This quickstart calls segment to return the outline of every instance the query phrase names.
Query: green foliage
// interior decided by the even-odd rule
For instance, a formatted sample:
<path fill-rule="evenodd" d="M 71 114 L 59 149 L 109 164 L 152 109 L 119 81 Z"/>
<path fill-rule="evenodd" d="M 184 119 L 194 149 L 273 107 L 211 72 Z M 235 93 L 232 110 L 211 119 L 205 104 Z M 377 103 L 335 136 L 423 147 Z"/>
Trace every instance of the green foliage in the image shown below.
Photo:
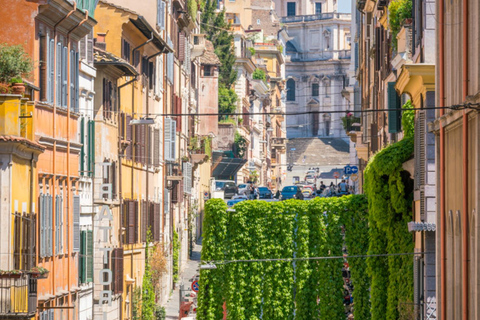
<path fill-rule="evenodd" d="M 247 49 L 251 52 L 250 53 L 252 56 L 255 55 L 256 50 L 255 49 L 254 47 L 250 47 Z"/>
<path fill-rule="evenodd" d="M 219 107 L 219 120 L 223 120 L 231 118 L 230 114 L 234 113 L 236 109 L 237 105 L 236 103 L 238 99 L 237 95 L 233 89 L 226 88 L 225 86 L 221 85 L 219 87 L 219 95 L 218 99 Z"/>
<path fill-rule="evenodd" d="M 157 305 L 156 304 L 155 313 L 155 319 L 158 320 L 165 320 L 166 318 L 166 312 L 165 307 Z"/>
<path fill-rule="evenodd" d="M 27 76 L 32 72 L 33 68 L 33 64 L 32 60 L 24 50 L 21 45 L 15 45 L 11 46 L 4 43 L 0 43 L 0 82 L 5 83 L 10 83 L 13 78 L 20 78 Z"/>
<path fill-rule="evenodd" d="M 233 118 L 229 118 L 220 120 L 219 119 L 219 123 L 222 124 L 232 124 L 236 126 L 237 125 L 237 121 Z"/>
<path fill-rule="evenodd" d="M 414 136 L 415 114 L 415 110 L 413 110 L 413 105 L 409 99 L 403 106 L 402 109 L 412 109 L 410 110 L 403 111 L 402 116 L 402 126 L 404 133 L 405 137 L 412 137 Z"/>
<path fill-rule="evenodd" d="M 389 24 L 391 32 L 392 38 L 392 43 L 394 48 L 397 49 L 397 36 L 399 32 L 403 25 L 404 20 L 412 17 L 412 0 L 394 0 L 390 2 L 388 7 L 389 15 Z"/>
<path fill-rule="evenodd" d="M 253 79 L 262 80 L 262 81 L 266 81 L 266 74 L 264 70 L 262 69 L 256 68 L 252 75 L 252 77 Z"/>
<path fill-rule="evenodd" d="M 355 117 L 352 113 L 348 113 L 347 115 L 341 118 L 344 129 L 345 130 L 348 132 L 352 130 L 352 124 L 355 123 L 360 123 L 360 119 L 359 117 Z"/>
<path fill-rule="evenodd" d="M 226 303 L 228 318 L 241 320 L 260 319 L 288 320 L 293 319 L 309 320 L 314 319 L 345 319 L 343 299 L 342 259 L 310 260 L 221 263 L 221 261 L 276 258 L 291 258 L 329 256 L 342 256 L 343 239 L 341 230 L 344 223 L 346 227 L 345 241 L 351 254 L 365 254 L 368 247 L 368 235 L 367 202 L 365 197 L 360 194 L 338 198 L 319 198 L 309 201 L 290 200 L 281 202 L 243 201 L 234 206 L 235 212 L 226 211 L 227 207 L 221 199 L 211 199 L 206 203 L 202 254 L 202 261 L 215 261 L 218 269 L 214 270 L 201 270 L 200 275 L 201 289 L 199 293 L 197 316 L 199 320 L 222 319 L 222 304 Z M 366 263 L 364 259 L 352 259 L 350 262 L 354 284 L 355 310 L 358 319 L 369 319 L 369 295 L 370 279 L 365 271 Z M 352 268 L 358 268 L 355 273 Z"/>
<path fill-rule="evenodd" d="M 202 13 L 201 28 L 202 33 L 206 34 L 207 39 L 211 41 L 215 49 L 215 52 L 221 62 L 219 73 L 219 83 L 223 85 L 226 88 L 230 88 L 236 79 L 237 73 L 233 67 L 236 60 L 234 53 L 233 40 L 233 34 L 230 30 L 230 24 L 228 24 L 225 18 L 225 10 L 217 12 L 217 1 L 213 0 L 206 0 Z"/>
<path fill-rule="evenodd" d="M 147 320 L 153 320 L 155 311 L 155 292 L 154 285 L 152 279 L 152 273 L 149 261 L 149 245 L 152 241 L 152 234 L 150 228 L 147 232 L 147 240 L 145 248 L 145 271 L 142 283 L 142 319 Z"/>
<path fill-rule="evenodd" d="M 245 138 L 237 131 L 235 132 L 234 141 L 234 150 L 233 150 L 236 157 L 241 158 L 243 158 L 247 149 L 247 142 Z"/>
<path fill-rule="evenodd" d="M 188 12 L 190 16 L 193 21 L 196 21 L 198 5 L 196 0 L 188 0 L 187 2 L 187 6 Z"/>
<path fill-rule="evenodd" d="M 253 183 L 254 184 L 256 184 L 258 182 L 259 174 L 256 170 L 252 170 L 254 171 L 250 172 L 249 177 L 249 181 Z"/>
<path fill-rule="evenodd" d="M 141 314 L 142 298 L 142 290 L 140 287 L 136 286 L 133 290 L 132 301 L 132 320 L 139 320 L 143 319 Z"/>
<path fill-rule="evenodd" d="M 412 220 L 411 207 L 413 196 L 413 183 L 408 172 L 403 170 L 402 164 L 411 158 L 414 150 L 413 135 L 407 133 L 404 139 L 383 149 L 371 158 L 364 173 L 365 177 L 364 191 L 368 198 L 369 242 L 369 254 L 376 254 L 413 252 L 413 245 L 412 236 L 408 231 L 407 223 Z M 398 319 L 399 315 L 398 311 L 402 304 L 412 301 L 413 297 L 413 262 L 411 256 L 388 256 L 390 257 L 372 258 L 367 258 L 368 271 L 372 279 L 371 292 L 371 319 L 376 320 L 384 319 L 391 320 Z"/>
<path fill-rule="evenodd" d="M 173 260 L 173 281 L 176 282 L 179 280 L 179 259 L 180 243 L 178 234 L 174 227 L 173 234 L 173 254 L 172 252 Z"/>
<path fill-rule="evenodd" d="M 15 78 L 10 79 L 10 83 L 12 84 L 19 83 L 23 83 L 23 82 L 22 78 L 18 77 L 13 77 Z"/>

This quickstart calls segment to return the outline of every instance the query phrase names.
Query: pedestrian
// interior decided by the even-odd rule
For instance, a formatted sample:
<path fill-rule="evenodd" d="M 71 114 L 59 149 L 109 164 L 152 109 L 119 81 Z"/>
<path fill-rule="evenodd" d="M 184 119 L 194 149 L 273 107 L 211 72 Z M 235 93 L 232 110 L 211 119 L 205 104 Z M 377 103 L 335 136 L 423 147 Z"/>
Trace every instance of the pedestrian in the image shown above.
<path fill-rule="evenodd" d="M 254 190 L 254 197 L 255 199 L 259 199 L 259 191 L 258 187 L 255 187 Z"/>
<path fill-rule="evenodd" d="M 299 200 L 304 200 L 304 198 L 303 193 L 302 193 L 300 188 L 298 187 L 297 186 L 297 191 L 295 195 L 295 198 Z"/>
<path fill-rule="evenodd" d="M 319 189 L 322 194 L 323 192 L 324 191 L 326 187 L 324 183 L 323 182 L 322 180 L 320 183 Z"/>
<path fill-rule="evenodd" d="M 276 199 L 279 199 L 280 197 L 280 192 L 281 191 L 277 190 L 275 196 Z"/>

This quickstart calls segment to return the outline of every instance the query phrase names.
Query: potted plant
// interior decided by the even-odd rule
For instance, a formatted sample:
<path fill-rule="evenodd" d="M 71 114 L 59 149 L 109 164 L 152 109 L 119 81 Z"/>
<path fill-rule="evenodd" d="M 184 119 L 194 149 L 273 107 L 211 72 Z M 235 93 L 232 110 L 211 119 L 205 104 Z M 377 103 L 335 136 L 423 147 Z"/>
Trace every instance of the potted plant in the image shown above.
<path fill-rule="evenodd" d="M 49 272 L 50 271 L 45 268 L 36 266 L 29 270 L 29 272 L 33 279 L 34 278 L 41 279 L 46 279 L 48 276 Z"/>
<path fill-rule="evenodd" d="M 10 81 L 12 89 L 12 93 L 15 94 L 23 94 L 25 91 L 25 86 L 22 79 L 19 77 L 15 77 L 10 80 Z"/>
<path fill-rule="evenodd" d="M 0 278 L 20 278 L 22 274 L 22 271 L 20 270 L 0 270 Z"/>

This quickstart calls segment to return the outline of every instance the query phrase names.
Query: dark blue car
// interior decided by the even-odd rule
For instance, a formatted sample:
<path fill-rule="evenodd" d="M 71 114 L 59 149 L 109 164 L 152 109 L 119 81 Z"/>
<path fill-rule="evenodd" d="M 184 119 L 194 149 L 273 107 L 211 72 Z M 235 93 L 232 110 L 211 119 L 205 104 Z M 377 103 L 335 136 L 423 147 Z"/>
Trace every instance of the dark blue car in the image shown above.
<path fill-rule="evenodd" d="M 266 187 L 259 187 L 259 198 L 262 199 L 271 199 L 273 198 L 273 194 L 272 194 L 271 190 L 270 190 Z"/>
<path fill-rule="evenodd" d="M 293 199 L 296 194 L 299 187 L 295 186 L 286 186 L 282 189 L 281 194 L 281 200 Z"/>

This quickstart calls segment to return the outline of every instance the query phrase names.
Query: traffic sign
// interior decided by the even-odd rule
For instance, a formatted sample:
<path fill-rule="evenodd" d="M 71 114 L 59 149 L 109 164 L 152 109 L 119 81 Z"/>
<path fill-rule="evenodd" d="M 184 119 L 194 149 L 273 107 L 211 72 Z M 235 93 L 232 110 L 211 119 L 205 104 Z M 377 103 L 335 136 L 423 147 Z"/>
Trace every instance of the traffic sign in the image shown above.
<path fill-rule="evenodd" d="M 350 166 L 351 170 L 351 173 L 354 174 L 358 173 L 358 167 L 356 166 Z"/>
<path fill-rule="evenodd" d="M 333 174 L 333 177 L 336 179 L 340 178 L 340 173 L 337 171 L 336 170 Z"/>
<path fill-rule="evenodd" d="M 349 175 L 353 173 L 352 171 L 352 167 L 349 165 L 348 165 L 344 167 L 344 173 L 347 175 Z"/>
<path fill-rule="evenodd" d="M 191 287 L 194 292 L 198 292 L 199 290 L 199 284 L 197 280 L 195 280 L 194 282 L 193 280 Z"/>
<path fill-rule="evenodd" d="M 353 182 L 356 182 L 358 179 L 358 175 L 354 173 L 354 174 L 351 175 L 350 178 Z"/>
<path fill-rule="evenodd" d="M 204 192 L 204 200 L 208 200 L 209 198 L 209 193 L 208 192 Z"/>
<path fill-rule="evenodd" d="M 296 151 L 296 148 L 291 148 L 290 150 L 292 151 Z"/>

